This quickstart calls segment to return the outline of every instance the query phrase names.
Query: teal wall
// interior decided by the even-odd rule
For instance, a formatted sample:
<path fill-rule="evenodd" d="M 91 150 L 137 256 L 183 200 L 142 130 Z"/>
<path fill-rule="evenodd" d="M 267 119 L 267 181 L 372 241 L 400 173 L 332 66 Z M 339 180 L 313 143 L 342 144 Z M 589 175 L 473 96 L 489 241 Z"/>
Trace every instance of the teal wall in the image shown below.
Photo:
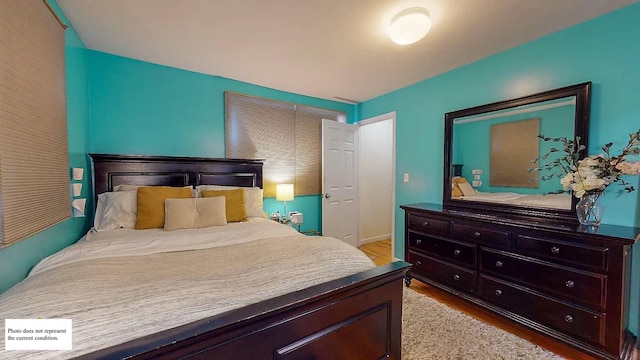
<path fill-rule="evenodd" d="M 88 169 L 87 153 L 89 148 L 88 125 L 89 113 L 87 71 L 87 59 L 84 45 L 71 25 L 65 32 L 67 95 L 67 105 L 69 148 L 69 159 L 70 167 L 81 167 Z M 53 226 L 27 239 L 0 250 L 0 293 L 22 280 L 34 265 L 42 259 L 77 241 L 90 227 L 91 214 L 84 218 L 71 218 Z M 83 191 L 82 195 L 90 199 L 90 174 L 85 173 Z M 70 24 L 54 1 L 48 1 L 59 15 L 60 14 L 66 24 Z M 87 203 L 87 209 L 91 209 L 91 203 Z"/>
<path fill-rule="evenodd" d="M 517 97 L 555 88 L 589 81 L 593 82 L 589 153 L 599 153 L 601 146 L 610 141 L 615 142 L 614 148 L 619 149 L 627 142 L 629 133 L 637 130 L 640 123 L 640 34 L 640 4 L 636 4 L 457 69 L 365 102 L 358 106 L 362 120 L 396 110 L 397 119 L 396 140 L 396 201 L 398 205 L 419 202 L 442 203 L 442 194 L 444 113 L 483 104 Z M 603 223 L 630 226 L 640 226 L 640 191 L 617 196 L 612 188 L 602 199 L 606 208 Z M 637 245 L 633 257 L 633 270 L 630 311 L 630 329 L 638 335 L 638 324 L 640 269 L 640 249 Z M 403 256 L 404 213 L 396 207 L 395 218 L 395 254 Z M 410 173 L 411 183 L 402 183 L 402 173 Z M 638 177 L 627 179 L 638 189 Z"/>
<path fill-rule="evenodd" d="M 350 123 L 356 118 L 356 106 L 276 90 L 224 78 L 149 63 L 90 50 L 89 68 L 91 103 L 90 152 L 101 153 L 185 156 L 225 157 L 225 131 L 224 92 L 229 91 L 345 112 Z M 297 210 L 306 215 L 302 230 L 314 229 L 321 230 L 321 201 L 319 196 L 300 196 L 287 204 L 287 211 Z M 268 197 L 265 201 L 265 211 L 283 210 L 282 203 Z"/>

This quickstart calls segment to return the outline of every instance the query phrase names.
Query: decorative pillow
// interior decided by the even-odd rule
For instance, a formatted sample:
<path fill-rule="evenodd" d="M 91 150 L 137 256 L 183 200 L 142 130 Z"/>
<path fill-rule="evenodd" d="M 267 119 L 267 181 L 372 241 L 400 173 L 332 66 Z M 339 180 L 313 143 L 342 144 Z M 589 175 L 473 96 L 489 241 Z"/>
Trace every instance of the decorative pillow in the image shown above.
<path fill-rule="evenodd" d="M 468 182 L 464 182 L 462 183 L 458 183 L 458 186 L 463 196 L 468 197 L 476 195 L 476 192 Z"/>
<path fill-rule="evenodd" d="M 458 176 L 452 178 L 452 182 L 456 185 L 460 191 L 462 196 L 472 196 L 477 194 L 476 190 L 470 185 L 466 178 Z"/>
<path fill-rule="evenodd" d="M 98 199 L 94 221 L 94 228 L 98 231 L 125 228 L 131 229 L 135 228 L 137 211 L 137 191 L 121 191 L 119 192 L 107 192 L 98 195 Z"/>
<path fill-rule="evenodd" d="M 138 185 L 120 184 L 122 185 L 117 185 L 113 187 L 113 191 L 115 192 L 124 191 L 137 191 L 138 188 L 145 185 Z"/>
<path fill-rule="evenodd" d="M 201 228 L 226 225 L 225 197 L 218 197 L 199 198 L 179 199 L 165 199 L 165 219 L 164 230 L 171 230 L 197 228 Z"/>
<path fill-rule="evenodd" d="M 245 194 L 244 190 L 239 188 L 240 189 L 228 190 L 202 190 L 201 193 L 204 198 L 209 197 L 224 196 L 225 200 L 226 218 L 227 222 L 235 222 L 246 221 L 247 215 L 245 204 Z"/>
<path fill-rule="evenodd" d="M 457 198 L 461 197 L 462 195 L 462 193 L 456 182 L 452 182 L 452 197 Z"/>
<path fill-rule="evenodd" d="M 200 185 L 196 187 L 196 191 L 199 195 L 203 190 L 228 190 L 243 189 L 245 198 L 245 205 L 247 217 L 258 217 L 265 218 L 263 207 L 263 189 L 256 187 L 238 187 L 232 186 L 210 185 Z"/>
<path fill-rule="evenodd" d="M 171 198 L 192 198 L 192 193 L 190 188 L 183 188 L 158 186 L 152 187 L 139 187 L 137 190 L 137 212 L 135 229 L 163 228 L 165 219 L 165 200 Z"/>

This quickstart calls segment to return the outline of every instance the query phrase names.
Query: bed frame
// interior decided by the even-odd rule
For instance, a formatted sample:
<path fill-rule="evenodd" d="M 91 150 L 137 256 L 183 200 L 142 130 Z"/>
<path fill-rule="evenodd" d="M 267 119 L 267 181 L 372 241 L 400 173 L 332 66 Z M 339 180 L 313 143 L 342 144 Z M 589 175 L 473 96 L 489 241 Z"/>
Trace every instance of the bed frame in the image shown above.
<path fill-rule="evenodd" d="M 401 327 L 403 279 L 410 265 L 399 261 L 387 265 L 318 285 L 137 339 L 79 357 L 81 359 L 172 359 L 176 358 L 209 359 L 401 359 Z M 118 184 L 160 185 L 179 186 L 209 184 L 262 187 L 262 160 L 223 159 L 91 154 L 94 195 L 111 190 Z"/>

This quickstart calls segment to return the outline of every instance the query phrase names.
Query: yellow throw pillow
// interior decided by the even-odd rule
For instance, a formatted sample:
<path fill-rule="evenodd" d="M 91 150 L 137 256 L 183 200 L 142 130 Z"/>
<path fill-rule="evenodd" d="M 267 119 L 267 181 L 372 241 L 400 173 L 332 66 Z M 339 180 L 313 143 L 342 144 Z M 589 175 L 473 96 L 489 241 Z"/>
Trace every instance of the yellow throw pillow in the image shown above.
<path fill-rule="evenodd" d="M 139 230 L 143 229 L 158 228 L 163 228 L 165 219 L 165 200 L 169 198 L 189 198 L 193 196 L 190 188 L 182 188 L 163 186 L 154 186 L 152 187 L 140 187 L 137 191 L 137 211 L 136 224 L 135 228 Z"/>
<path fill-rule="evenodd" d="M 452 183 L 452 192 L 451 196 L 454 198 L 458 198 L 462 196 L 462 193 L 458 186 L 458 185 L 454 180 Z"/>
<path fill-rule="evenodd" d="M 243 189 L 236 189 L 232 190 L 201 190 L 202 197 L 211 197 L 224 196 L 225 200 L 226 218 L 227 222 L 235 222 L 246 221 L 247 217 L 247 213 L 245 205 L 245 193 Z"/>
<path fill-rule="evenodd" d="M 454 183 L 457 187 L 460 193 L 460 196 L 463 196 L 468 197 L 476 195 L 476 191 L 473 188 L 464 177 L 453 177 L 452 179 L 453 185 Z"/>

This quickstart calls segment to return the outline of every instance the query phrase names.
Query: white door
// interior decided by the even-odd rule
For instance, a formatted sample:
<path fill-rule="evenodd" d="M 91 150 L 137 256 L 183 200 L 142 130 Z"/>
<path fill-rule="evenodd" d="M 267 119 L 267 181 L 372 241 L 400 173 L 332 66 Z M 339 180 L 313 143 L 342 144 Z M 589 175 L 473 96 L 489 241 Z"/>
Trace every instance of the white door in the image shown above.
<path fill-rule="evenodd" d="M 358 240 L 358 174 L 357 170 L 358 152 L 358 145 L 357 126 L 330 120 L 323 120 L 322 131 L 323 174 L 322 179 L 323 198 L 322 209 L 322 235 L 338 238 L 357 248 Z"/>

